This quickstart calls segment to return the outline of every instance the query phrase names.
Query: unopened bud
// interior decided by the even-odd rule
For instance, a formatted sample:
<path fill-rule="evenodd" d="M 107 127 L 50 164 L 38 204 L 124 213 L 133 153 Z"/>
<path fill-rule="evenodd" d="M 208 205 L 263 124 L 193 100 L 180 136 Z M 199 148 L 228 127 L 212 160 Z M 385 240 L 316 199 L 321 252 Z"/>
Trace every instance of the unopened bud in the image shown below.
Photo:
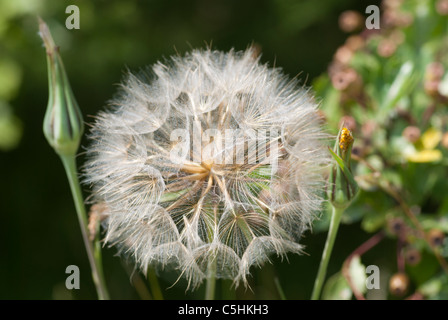
<path fill-rule="evenodd" d="M 443 64 L 439 62 L 433 62 L 429 64 L 428 64 L 425 71 L 424 80 L 424 89 L 427 94 L 433 97 L 437 97 L 439 94 L 439 85 L 444 75 L 445 71 Z"/>
<path fill-rule="evenodd" d="M 441 143 L 444 148 L 448 149 L 448 132 L 445 132 L 442 137 L 442 139 Z"/>
<path fill-rule="evenodd" d="M 432 246 L 437 247 L 441 246 L 443 244 L 445 236 L 444 234 L 441 230 L 437 229 L 431 229 L 428 233 L 428 238 L 429 242 Z"/>
<path fill-rule="evenodd" d="M 83 121 L 81 113 L 70 86 L 58 49 L 53 40 L 47 25 L 41 19 L 39 23 L 40 34 L 43 40 L 47 52 L 47 56 L 49 87 L 49 98 L 43 126 L 43 130 L 46 138 L 49 143 L 59 155 L 67 156 L 68 155 L 75 155 L 79 147 L 83 131 Z"/>
<path fill-rule="evenodd" d="M 331 80 L 334 88 L 338 90 L 344 91 L 349 96 L 357 96 L 362 91 L 363 85 L 362 80 L 360 76 L 354 69 L 350 68 L 345 68 L 345 69 L 337 71 L 331 75 Z"/>
<path fill-rule="evenodd" d="M 418 264 L 421 260 L 421 254 L 419 250 L 415 248 L 410 248 L 406 250 L 405 258 L 407 263 L 412 266 L 414 266 Z"/>
<path fill-rule="evenodd" d="M 334 55 L 333 60 L 338 64 L 344 65 L 348 65 L 353 56 L 353 52 L 347 45 L 343 45 L 337 49 L 335 54 Z"/>
<path fill-rule="evenodd" d="M 440 15 L 444 16 L 448 15 L 448 0 L 438 0 L 436 3 L 436 10 Z"/>
<path fill-rule="evenodd" d="M 357 35 L 353 35 L 353 36 L 348 37 L 345 43 L 345 47 L 346 45 L 352 52 L 356 52 L 357 50 L 362 49 L 365 45 L 365 41 L 362 36 Z"/>
<path fill-rule="evenodd" d="M 354 140 L 350 130 L 343 126 L 338 135 L 335 147 L 335 151 L 330 150 L 331 153 L 336 163 L 334 165 L 330 173 L 330 184 L 328 192 L 328 196 L 330 201 L 334 207 L 344 209 L 349 206 L 349 205 L 356 195 L 358 191 L 358 186 L 351 171 L 350 165 L 351 151 Z"/>
<path fill-rule="evenodd" d="M 394 235 L 402 235 L 406 230 L 406 225 L 403 219 L 398 217 L 396 217 L 389 219 L 387 222 L 388 230 Z"/>
<path fill-rule="evenodd" d="M 421 135 L 421 132 L 419 128 L 415 126 L 409 126 L 404 129 L 402 134 L 408 141 L 412 143 L 416 143 L 419 139 Z"/>
<path fill-rule="evenodd" d="M 445 69 L 442 63 L 435 61 L 437 62 L 432 62 L 427 65 L 425 72 L 425 78 L 429 80 L 436 80 L 440 81 L 443 77 L 445 72 Z"/>
<path fill-rule="evenodd" d="M 397 49 L 397 44 L 395 41 L 388 38 L 385 38 L 380 41 L 378 45 L 377 52 L 381 57 L 383 57 L 387 58 L 393 55 Z"/>
<path fill-rule="evenodd" d="M 389 283 L 389 290 L 394 296 L 401 297 L 405 295 L 409 288 L 410 282 L 409 278 L 406 274 L 402 273 L 396 273 L 390 278 Z"/>
<path fill-rule="evenodd" d="M 353 10 L 343 11 L 339 18 L 339 27 L 340 27 L 342 31 L 349 33 L 357 30 L 362 28 L 364 20 L 363 16 L 358 12 Z"/>

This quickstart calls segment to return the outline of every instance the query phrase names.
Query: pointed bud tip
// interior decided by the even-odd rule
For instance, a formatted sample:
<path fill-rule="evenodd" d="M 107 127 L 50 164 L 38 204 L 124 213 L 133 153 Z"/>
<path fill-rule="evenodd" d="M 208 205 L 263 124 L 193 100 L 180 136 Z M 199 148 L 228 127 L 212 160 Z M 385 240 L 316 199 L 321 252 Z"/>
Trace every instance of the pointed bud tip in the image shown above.
<path fill-rule="evenodd" d="M 353 144 L 354 140 L 354 139 L 351 132 L 348 128 L 344 127 L 343 127 L 341 131 L 341 133 L 339 141 L 339 146 L 343 151 L 347 151 L 349 147 Z"/>
<path fill-rule="evenodd" d="M 49 99 L 44 119 L 43 128 L 44 134 L 50 144 L 59 155 L 73 155 L 77 152 L 83 132 L 84 126 L 81 112 L 77 103 L 64 68 L 62 60 L 48 28 L 44 21 L 39 18 L 39 25 L 40 33 L 45 45 L 47 52 L 49 91 Z"/>
<path fill-rule="evenodd" d="M 47 54 L 51 54 L 53 52 L 58 50 L 58 48 L 55 44 L 47 24 L 45 22 L 42 18 L 38 16 L 39 30 L 39 34 L 43 41 L 47 52 Z"/>
<path fill-rule="evenodd" d="M 337 142 L 334 151 L 329 148 L 329 150 L 335 162 L 331 171 L 330 172 L 329 181 L 332 187 L 327 191 L 329 199 L 333 206 L 339 208 L 343 209 L 349 206 L 358 192 L 358 186 L 351 171 L 350 164 L 351 147 L 353 146 L 354 139 L 350 130 L 343 125 L 338 136 Z"/>

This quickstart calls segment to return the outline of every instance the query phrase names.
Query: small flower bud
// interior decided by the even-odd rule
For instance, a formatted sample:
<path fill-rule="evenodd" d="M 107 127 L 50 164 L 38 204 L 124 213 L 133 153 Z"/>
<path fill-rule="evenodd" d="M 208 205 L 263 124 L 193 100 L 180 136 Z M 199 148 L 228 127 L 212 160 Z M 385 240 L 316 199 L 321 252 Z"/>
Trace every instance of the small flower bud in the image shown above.
<path fill-rule="evenodd" d="M 385 38 L 380 41 L 378 45 L 377 52 L 381 57 L 387 58 L 393 55 L 397 49 L 397 44 L 395 41 L 388 38 Z"/>
<path fill-rule="evenodd" d="M 333 60 L 338 64 L 344 65 L 348 65 L 353 56 L 353 51 L 346 45 L 342 45 L 344 46 L 339 47 L 334 55 Z"/>
<path fill-rule="evenodd" d="M 402 134 L 406 139 L 407 140 L 412 143 L 416 143 L 419 139 L 421 135 L 421 132 L 419 128 L 415 126 L 409 126 L 404 129 Z"/>
<path fill-rule="evenodd" d="M 398 217 L 394 217 L 396 218 L 392 218 L 387 221 L 388 230 L 394 235 L 401 235 L 405 232 L 406 226 L 404 220 Z"/>
<path fill-rule="evenodd" d="M 428 239 L 431 245 L 435 247 L 438 247 L 442 245 L 444 241 L 445 236 L 443 232 L 441 230 L 437 229 L 431 229 L 428 233 Z"/>
<path fill-rule="evenodd" d="M 335 89 L 339 90 L 344 91 L 351 96 L 355 96 L 359 94 L 362 90 L 362 80 L 358 73 L 354 69 L 350 68 L 346 68 L 335 73 L 331 76 L 331 80 L 333 85 Z"/>
<path fill-rule="evenodd" d="M 332 83 L 334 88 L 338 90 L 344 90 L 348 88 L 352 80 L 351 76 L 350 78 L 350 73 L 344 72 L 345 71 L 342 71 L 335 73 L 331 78 Z"/>
<path fill-rule="evenodd" d="M 425 79 L 431 80 L 435 80 L 439 81 L 443 78 L 445 71 L 445 69 L 442 63 L 438 62 L 432 62 L 427 65 L 425 72 Z"/>
<path fill-rule="evenodd" d="M 335 151 L 330 150 L 333 157 L 336 162 L 333 167 L 330 173 L 330 187 L 328 191 L 328 196 L 331 202 L 334 207 L 343 209 L 349 206 L 351 202 L 356 195 L 358 190 L 358 186 L 352 174 L 350 166 L 351 151 L 354 140 L 350 131 L 345 127 L 343 127 L 338 136 Z"/>
<path fill-rule="evenodd" d="M 424 85 L 424 90 L 429 96 L 433 97 L 437 97 L 439 93 L 438 89 L 439 85 L 439 81 L 435 80 L 425 80 Z"/>
<path fill-rule="evenodd" d="M 376 129 L 377 129 L 378 125 L 375 121 L 371 120 L 367 120 L 362 126 L 361 129 L 362 135 L 366 138 L 371 138 Z"/>
<path fill-rule="evenodd" d="M 348 151 L 349 147 L 351 150 L 351 147 L 354 141 L 352 134 L 350 130 L 344 127 L 341 132 L 339 140 L 339 146 L 341 150 L 342 148 L 343 153 L 347 151 Z"/>
<path fill-rule="evenodd" d="M 404 0 L 384 0 L 382 3 L 383 7 L 389 9 L 397 9 L 402 5 L 403 1 Z"/>
<path fill-rule="evenodd" d="M 403 31 L 399 29 L 395 29 L 397 30 L 392 31 L 390 35 L 389 34 L 389 39 L 396 42 L 398 46 L 399 45 L 403 43 L 405 39 L 405 35 Z"/>
<path fill-rule="evenodd" d="M 59 155 L 74 155 L 78 149 L 83 132 L 83 121 L 81 113 L 70 86 L 58 49 L 53 40 L 47 25 L 40 19 L 40 34 L 43 40 L 46 50 L 47 56 L 49 87 L 49 99 L 43 125 L 43 129 L 46 139 Z"/>
<path fill-rule="evenodd" d="M 396 273 L 390 278 L 389 283 L 389 289 L 390 293 L 394 295 L 394 296 L 401 297 L 405 295 L 408 290 L 410 285 L 410 281 L 408 276 L 406 274 L 402 273 Z"/>
<path fill-rule="evenodd" d="M 384 25 L 391 28 L 395 27 L 399 27 L 404 28 L 410 26 L 413 22 L 414 20 L 412 15 L 404 12 L 399 11 L 393 8 L 389 7 L 390 8 L 385 8 L 383 15 L 383 17 Z"/>
<path fill-rule="evenodd" d="M 442 139 L 441 143 L 444 148 L 448 149 L 448 132 L 445 132 L 442 137 Z"/>
<path fill-rule="evenodd" d="M 355 52 L 358 50 L 362 49 L 365 45 L 365 41 L 362 36 L 357 35 L 353 35 L 353 36 L 348 37 L 345 43 L 345 46 L 353 52 Z"/>
<path fill-rule="evenodd" d="M 421 260 L 421 255 L 420 251 L 415 248 L 409 248 L 406 252 L 405 257 L 406 261 L 409 265 L 414 266 L 418 264 Z"/>
<path fill-rule="evenodd" d="M 439 85 L 444 75 L 445 71 L 443 64 L 439 62 L 433 62 L 428 64 L 425 71 L 424 80 L 424 89 L 427 94 L 432 97 L 439 97 Z"/>
<path fill-rule="evenodd" d="M 358 12 L 353 10 L 343 11 L 339 18 L 339 26 L 342 31 L 349 33 L 357 30 L 362 28 L 364 20 L 363 16 Z"/>
<path fill-rule="evenodd" d="M 436 4 L 436 10 L 440 15 L 444 16 L 448 15 L 448 0 L 438 0 Z"/>

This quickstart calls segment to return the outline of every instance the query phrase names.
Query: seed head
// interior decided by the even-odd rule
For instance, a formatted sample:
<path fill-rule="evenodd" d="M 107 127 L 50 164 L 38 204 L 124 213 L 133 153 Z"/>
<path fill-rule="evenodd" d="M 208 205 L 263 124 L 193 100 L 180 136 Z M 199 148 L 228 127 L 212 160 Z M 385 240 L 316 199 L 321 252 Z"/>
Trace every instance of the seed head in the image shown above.
<path fill-rule="evenodd" d="M 246 282 L 250 267 L 268 261 L 271 254 L 283 256 L 288 252 L 300 253 L 303 247 L 298 243 L 304 231 L 308 229 L 321 205 L 323 182 L 321 172 L 328 159 L 321 140 L 325 137 L 321 129 L 315 101 L 308 91 L 283 75 L 279 69 L 273 69 L 261 64 L 252 51 L 226 53 L 208 50 L 196 50 L 183 57 L 175 56 L 164 64 L 159 63 L 137 75 L 128 74 L 117 96 L 110 104 L 109 110 L 99 113 L 90 134 L 91 144 L 87 149 L 89 159 L 85 167 L 85 182 L 93 185 L 94 201 L 105 203 L 108 209 L 106 241 L 132 256 L 144 272 L 149 266 L 174 267 L 196 288 L 207 275 L 207 268 L 214 262 L 217 277 Z"/>

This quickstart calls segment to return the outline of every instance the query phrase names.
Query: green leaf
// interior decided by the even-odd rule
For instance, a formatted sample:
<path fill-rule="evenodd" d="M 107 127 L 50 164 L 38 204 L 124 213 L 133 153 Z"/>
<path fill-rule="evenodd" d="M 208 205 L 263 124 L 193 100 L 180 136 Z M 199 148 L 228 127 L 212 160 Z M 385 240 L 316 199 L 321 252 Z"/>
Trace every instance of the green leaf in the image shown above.
<path fill-rule="evenodd" d="M 323 300 L 350 300 L 353 294 L 351 289 L 344 276 L 339 272 L 329 278 L 326 283 L 323 290 L 322 297 Z"/>
<path fill-rule="evenodd" d="M 418 287 L 418 291 L 424 295 L 428 299 L 440 300 L 444 300 L 448 299 L 448 275 L 444 273 L 430 279 Z"/>
<path fill-rule="evenodd" d="M 381 104 L 378 116 L 378 119 L 384 119 L 390 111 L 394 108 L 396 104 L 400 99 L 411 91 L 413 87 L 415 82 L 416 76 L 414 72 L 414 63 L 411 61 L 406 61 L 401 67 L 397 75 L 392 83 L 388 89 L 386 94 Z"/>
<path fill-rule="evenodd" d="M 357 188 L 357 182 L 355 181 L 353 176 L 349 169 L 344 163 L 344 162 L 341 157 L 340 157 L 330 148 L 328 148 L 330 152 L 334 159 L 337 163 L 341 169 L 345 177 L 349 182 L 349 183 L 354 190 L 358 189 Z"/>
<path fill-rule="evenodd" d="M 422 262 L 414 266 L 407 266 L 406 270 L 412 281 L 416 286 L 418 286 L 428 281 L 436 276 L 440 269 L 440 265 L 439 263 L 432 253 L 428 247 L 427 250 L 421 250 L 421 260 Z M 414 244 L 417 245 L 417 243 Z"/>
<path fill-rule="evenodd" d="M 366 287 L 366 281 L 367 277 L 366 276 L 365 267 L 361 262 L 360 256 L 359 255 L 355 255 L 350 262 L 349 271 L 350 278 L 353 285 L 359 292 L 365 293 L 367 288 Z"/>
<path fill-rule="evenodd" d="M 434 228 L 437 228 L 446 233 L 448 233 L 448 215 L 447 217 L 443 217 L 439 219 L 434 219 L 432 216 L 431 218 L 427 217 L 421 217 L 420 221 L 424 229 L 427 230 Z"/>
<path fill-rule="evenodd" d="M 385 223 L 386 219 L 386 215 L 382 212 L 373 211 L 369 211 L 364 217 L 362 221 L 361 226 L 366 232 L 372 233 L 376 231 L 382 227 Z"/>

